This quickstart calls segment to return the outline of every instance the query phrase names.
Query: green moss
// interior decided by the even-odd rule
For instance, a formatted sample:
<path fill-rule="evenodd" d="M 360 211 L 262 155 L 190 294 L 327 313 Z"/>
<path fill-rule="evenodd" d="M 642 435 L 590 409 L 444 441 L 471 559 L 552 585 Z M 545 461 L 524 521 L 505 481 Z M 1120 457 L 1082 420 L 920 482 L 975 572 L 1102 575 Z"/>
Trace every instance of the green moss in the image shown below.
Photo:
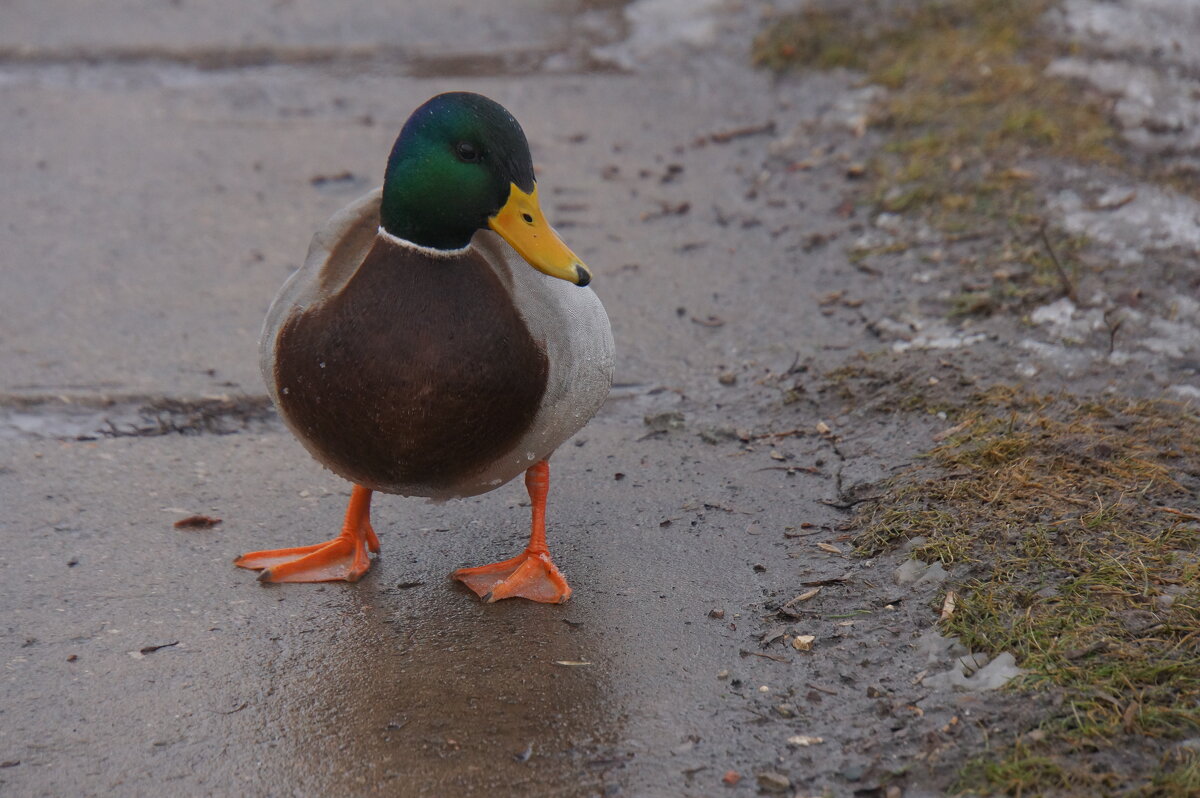
<path fill-rule="evenodd" d="M 968 791 L 975 785 L 982 784 L 1005 785 L 1005 791 L 1009 794 L 1023 794 L 1038 795 L 1049 789 L 1069 789 L 1076 785 L 1068 772 L 1057 759 L 1028 753 L 1024 748 L 1017 748 L 1011 755 L 999 760 L 983 757 L 972 760 L 966 767 L 956 791 Z"/>
<path fill-rule="evenodd" d="M 866 65 L 863 59 L 869 40 L 862 32 L 849 25 L 850 17 L 842 10 L 806 9 L 796 14 L 784 18 L 764 32 L 756 42 L 754 58 L 758 65 L 780 70 L 799 64 L 822 69 L 830 69 L 839 67 L 861 69 Z"/>

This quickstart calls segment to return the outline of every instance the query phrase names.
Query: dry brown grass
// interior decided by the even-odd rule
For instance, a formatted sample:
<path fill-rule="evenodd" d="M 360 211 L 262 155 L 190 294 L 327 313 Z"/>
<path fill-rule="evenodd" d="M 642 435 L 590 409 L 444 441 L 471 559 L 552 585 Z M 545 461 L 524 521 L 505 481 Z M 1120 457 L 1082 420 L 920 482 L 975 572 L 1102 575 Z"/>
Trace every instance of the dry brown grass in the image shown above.
<path fill-rule="evenodd" d="M 1063 783 L 1079 789 L 1099 789 L 1129 776 L 1099 771 L 1087 756 L 1133 736 L 1174 739 L 1200 731 L 1200 445 L 1200 417 L 1192 407 L 1168 402 L 1033 396 L 1008 389 L 992 389 L 960 414 L 961 429 L 894 484 L 887 497 L 862 512 L 859 548 L 872 553 L 915 538 L 914 557 L 969 566 L 956 611 L 943 627 L 975 651 L 1012 651 L 1029 674 L 1020 685 L 1027 690 L 1058 690 L 1060 705 L 1049 708 L 1034 738 L 975 760 L 964 773 L 964 786 L 1016 792 Z M 1163 795 L 1185 795 L 1200 787 L 1195 761 L 1170 761 L 1138 787 Z"/>

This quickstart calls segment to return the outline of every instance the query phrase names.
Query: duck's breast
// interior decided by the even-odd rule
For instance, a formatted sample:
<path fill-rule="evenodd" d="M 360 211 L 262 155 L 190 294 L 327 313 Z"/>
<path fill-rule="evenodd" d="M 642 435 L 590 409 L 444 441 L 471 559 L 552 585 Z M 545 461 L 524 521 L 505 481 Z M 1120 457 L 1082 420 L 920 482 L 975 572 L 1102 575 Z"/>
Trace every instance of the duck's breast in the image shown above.
<path fill-rule="evenodd" d="M 614 344 L 609 320 L 601 301 L 591 287 L 582 287 L 546 275 L 532 268 L 496 234 L 483 230 L 476 234 L 472 244 L 487 256 L 488 261 L 497 266 L 535 343 L 547 354 L 549 369 L 546 385 L 535 419 L 509 452 L 493 461 L 488 468 L 459 487 L 464 494 L 487 491 L 515 477 L 539 460 L 544 459 L 581 428 L 597 413 L 609 395 L 614 369 Z"/>
<path fill-rule="evenodd" d="M 476 249 L 469 248 L 451 256 L 436 255 L 381 235 L 353 275 L 333 294 L 306 307 L 293 307 L 283 319 L 273 340 L 272 376 L 280 411 L 290 427 L 320 461 L 345 478 L 373 489 L 402 494 L 442 497 L 461 493 L 460 487 L 511 451 L 533 426 L 547 388 L 550 368 L 547 351 L 536 341 L 509 294 L 511 286 Z"/>

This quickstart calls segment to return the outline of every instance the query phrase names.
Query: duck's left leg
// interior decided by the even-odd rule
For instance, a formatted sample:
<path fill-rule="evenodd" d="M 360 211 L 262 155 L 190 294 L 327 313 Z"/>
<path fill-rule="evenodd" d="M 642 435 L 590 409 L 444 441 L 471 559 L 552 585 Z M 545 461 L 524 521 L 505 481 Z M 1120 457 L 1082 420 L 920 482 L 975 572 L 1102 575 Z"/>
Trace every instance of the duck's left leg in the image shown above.
<path fill-rule="evenodd" d="M 269 582 L 293 582 L 356 581 L 366 573 L 370 566 L 368 551 L 378 553 L 380 549 L 379 541 L 370 523 L 369 513 L 372 490 L 354 484 L 342 530 L 338 536 L 326 542 L 308 546 L 250 552 L 234 560 L 236 566 L 262 571 L 258 581 Z"/>
<path fill-rule="evenodd" d="M 514 558 L 493 564 L 456 570 L 451 577 L 462 582 L 487 602 L 491 603 L 505 598 L 520 597 L 544 603 L 561 603 L 569 599 L 572 592 L 565 579 L 552 561 L 546 544 L 545 529 L 545 510 L 549 484 L 549 465 L 544 459 L 526 471 L 525 480 L 532 505 L 532 519 L 530 541 L 525 551 Z"/>

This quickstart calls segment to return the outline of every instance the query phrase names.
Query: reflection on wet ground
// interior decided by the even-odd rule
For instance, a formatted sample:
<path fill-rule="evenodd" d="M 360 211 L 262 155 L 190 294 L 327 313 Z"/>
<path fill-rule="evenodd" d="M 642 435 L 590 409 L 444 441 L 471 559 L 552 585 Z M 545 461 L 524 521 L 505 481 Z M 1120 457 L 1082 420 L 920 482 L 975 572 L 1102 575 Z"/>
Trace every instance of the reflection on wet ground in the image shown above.
<path fill-rule="evenodd" d="M 617 713 L 598 669 L 585 665 L 600 645 L 577 609 L 515 601 L 483 606 L 466 593 L 437 584 L 375 592 L 355 589 L 346 605 L 345 630 L 311 662 L 311 679 L 282 685 L 277 696 L 283 735 L 297 762 L 328 789 L 355 782 L 355 792 L 393 791 L 400 782 L 404 795 L 516 794 L 601 794 L 621 761 L 605 754 L 617 737 Z"/>

